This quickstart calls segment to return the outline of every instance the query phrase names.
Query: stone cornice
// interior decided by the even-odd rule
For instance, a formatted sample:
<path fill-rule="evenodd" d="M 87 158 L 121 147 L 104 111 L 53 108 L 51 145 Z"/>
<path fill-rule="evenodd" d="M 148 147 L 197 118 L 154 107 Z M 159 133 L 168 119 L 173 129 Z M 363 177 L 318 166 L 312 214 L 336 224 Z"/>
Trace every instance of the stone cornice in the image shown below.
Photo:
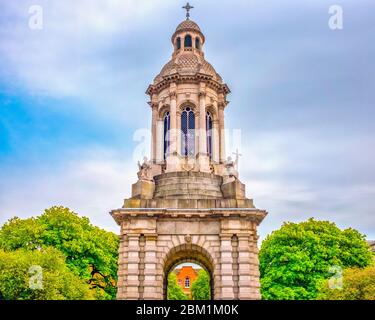
<path fill-rule="evenodd" d="M 207 87 L 211 88 L 225 95 L 229 94 L 231 92 L 227 84 L 223 84 L 218 82 L 214 80 L 212 76 L 204 75 L 206 74 L 197 73 L 194 75 L 183 75 L 176 73 L 177 74 L 170 75 L 163 78 L 163 80 L 155 84 L 149 85 L 149 86 L 146 92 L 147 95 L 157 94 L 161 91 L 169 87 L 171 83 L 175 83 L 179 84 L 184 83 L 194 83 L 198 84 L 204 82 L 207 86 Z"/>
<path fill-rule="evenodd" d="M 145 209 L 141 208 L 131 209 L 133 208 L 122 208 L 110 212 L 111 215 L 120 226 L 121 222 L 127 219 L 136 218 L 146 218 L 167 219 L 171 218 L 190 219 L 227 219 L 236 218 L 247 219 L 255 222 L 258 224 L 267 216 L 268 212 L 262 210 L 251 208 L 229 208 L 221 209 L 223 208 L 201 209 L 168 209 L 158 208 L 154 209 L 150 208 Z"/>

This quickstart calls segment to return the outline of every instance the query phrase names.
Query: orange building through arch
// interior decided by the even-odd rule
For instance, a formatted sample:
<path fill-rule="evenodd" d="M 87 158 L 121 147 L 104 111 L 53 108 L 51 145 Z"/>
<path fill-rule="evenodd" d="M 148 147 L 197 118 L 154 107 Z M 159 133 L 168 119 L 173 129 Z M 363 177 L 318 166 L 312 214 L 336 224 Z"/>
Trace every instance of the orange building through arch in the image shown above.
<path fill-rule="evenodd" d="M 176 275 L 178 284 L 183 290 L 185 294 L 192 298 L 192 294 L 191 291 L 192 285 L 197 278 L 199 273 L 200 269 L 196 269 L 191 266 L 182 266 L 184 267 L 176 268 L 174 271 Z"/>

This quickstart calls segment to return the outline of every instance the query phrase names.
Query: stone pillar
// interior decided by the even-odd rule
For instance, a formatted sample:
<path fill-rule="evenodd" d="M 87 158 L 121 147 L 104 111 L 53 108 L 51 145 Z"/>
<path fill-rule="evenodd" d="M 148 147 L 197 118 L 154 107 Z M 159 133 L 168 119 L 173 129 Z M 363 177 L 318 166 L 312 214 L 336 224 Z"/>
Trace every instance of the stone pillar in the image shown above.
<path fill-rule="evenodd" d="M 225 107 L 223 103 L 220 103 L 218 107 L 219 111 L 219 116 L 220 142 L 220 162 L 222 163 L 226 162 L 227 158 L 226 160 L 225 140 L 225 128 L 224 109 Z"/>
<path fill-rule="evenodd" d="M 157 163 L 161 163 L 164 162 L 164 121 L 162 120 L 157 120 L 157 124 L 156 145 L 156 155 Z"/>
<path fill-rule="evenodd" d="M 177 137 L 176 133 L 177 129 L 177 96 L 176 92 L 172 92 L 170 95 L 170 101 L 171 105 L 170 106 L 171 110 L 170 115 L 171 119 L 170 130 L 170 153 L 173 154 L 178 151 L 177 150 L 177 144 L 176 146 Z"/>
<path fill-rule="evenodd" d="M 121 236 L 119 248 L 118 279 L 117 288 L 118 286 L 117 294 L 117 298 L 118 300 L 122 300 L 126 299 L 126 283 L 127 279 L 128 263 L 127 264 L 128 258 L 128 241 L 127 236 L 122 234 Z"/>
<path fill-rule="evenodd" d="M 163 300 L 162 293 L 162 284 L 158 283 L 157 274 L 158 267 L 157 264 L 157 247 L 156 243 L 157 239 L 157 234 L 149 234 L 145 236 L 146 238 L 145 252 L 144 269 L 144 292 L 143 296 L 144 300 Z"/>
<path fill-rule="evenodd" d="M 232 235 L 228 234 L 220 235 L 221 240 L 221 244 L 220 248 L 221 254 L 221 300 L 234 300 L 235 298 L 234 292 L 233 269 L 232 243 Z"/>
<path fill-rule="evenodd" d="M 139 264 L 140 260 L 139 253 L 139 235 L 133 234 L 128 234 L 128 248 L 127 271 L 127 280 L 125 284 L 125 298 L 128 300 L 139 300 L 139 289 L 140 285 L 139 276 Z"/>
<path fill-rule="evenodd" d="M 207 151 L 207 138 L 206 115 L 206 97 L 205 88 L 201 83 L 201 91 L 199 94 L 199 142 L 198 155 L 199 167 L 201 172 L 210 172 L 210 168 L 209 157 Z"/>
<path fill-rule="evenodd" d="M 202 91 L 199 95 L 199 154 L 202 155 L 207 154 L 207 143 L 206 112 L 206 94 Z"/>
<path fill-rule="evenodd" d="M 239 300 L 249 300 L 254 299 L 254 295 L 251 280 L 252 282 L 252 265 L 250 264 L 251 260 L 250 243 L 250 238 L 249 234 L 238 235 L 238 240 L 239 244 L 238 249 L 239 258 L 238 256 L 239 272 Z"/>
<path fill-rule="evenodd" d="M 221 256 L 220 247 L 221 245 L 220 240 L 218 240 L 210 243 L 215 244 L 215 247 L 213 248 L 214 254 L 215 267 L 213 271 L 213 279 L 212 279 L 214 283 L 210 283 L 212 287 L 214 284 L 214 293 L 213 291 L 214 296 L 212 298 L 215 300 L 221 300 L 221 277 Z"/>
<path fill-rule="evenodd" d="M 177 147 L 177 153 L 180 157 L 182 152 L 181 147 L 182 143 L 181 136 L 181 111 L 177 111 L 177 137 L 176 141 Z"/>
<path fill-rule="evenodd" d="M 219 121 L 214 119 L 213 124 L 212 138 L 213 142 L 213 159 L 212 157 L 213 162 L 219 163 L 220 161 L 220 143 L 219 125 Z"/>
<path fill-rule="evenodd" d="M 152 104 L 152 120 L 151 129 L 152 127 L 151 135 L 152 133 L 151 142 L 151 161 L 154 163 L 158 162 L 157 161 L 157 145 L 158 143 L 157 130 L 158 132 L 157 128 L 158 122 L 157 124 L 158 118 L 158 106 L 154 104 Z"/>
<path fill-rule="evenodd" d="M 258 300 L 262 299 L 261 298 L 260 287 L 260 280 L 259 261 L 259 257 L 258 240 L 259 238 L 257 234 L 257 226 L 255 222 L 252 222 L 252 230 L 250 236 L 250 274 L 251 278 L 250 282 L 251 290 L 251 299 Z"/>
<path fill-rule="evenodd" d="M 177 99 L 176 84 L 171 84 L 170 99 L 170 115 L 171 119 L 170 130 L 170 151 L 168 156 L 167 154 L 167 167 L 166 172 L 175 172 L 179 169 L 178 165 L 177 144 Z"/>

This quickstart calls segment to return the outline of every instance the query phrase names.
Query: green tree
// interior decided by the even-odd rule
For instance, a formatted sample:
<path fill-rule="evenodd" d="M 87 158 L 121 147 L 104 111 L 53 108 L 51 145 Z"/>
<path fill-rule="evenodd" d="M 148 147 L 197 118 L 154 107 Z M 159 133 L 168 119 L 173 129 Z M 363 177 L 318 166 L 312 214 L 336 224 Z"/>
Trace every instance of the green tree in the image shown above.
<path fill-rule="evenodd" d="M 351 229 L 341 230 L 333 223 L 311 219 L 301 223 L 285 223 L 280 230 L 275 231 L 264 240 L 259 254 L 261 279 L 261 291 L 264 299 L 274 300 L 299 300 L 316 299 L 318 292 L 318 288 L 321 281 L 330 277 L 330 268 L 337 266 L 343 268 L 357 267 L 362 268 L 370 265 L 373 261 L 372 254 L 364 237 L 358 231 Z"/>
<path fill-rule="evenodd" d="M 31 251 L 21 249 L 9 252 L 0 249 L 0 300 L 85 300 L 94 298 L 86 283 L 70 270 L 65 263 L 65 258 L 57 249 L 50 248 L 41 251 L 37 250 Z"/>
<path fill-rule="evenodd" d="M 167 298 L 167 300 L 189 300 L 189 297 L 184 293 L 182 288 L 178 285 L 177 281 L 177 277 L 175 273 L 173 272 L 171 272 L 168 276 Z"/>
<path fill-rule="evenodd" d="M 203 269 L 199 271 L 198 278 L 193 282 L 191 290 L 192 294 L 194 300 L 210 300 L 211 298 L 211 294 L 210 279 L 209 274 Z"/>
<path fill-rule="evenodd" d="M 115 234 L 103 230 L 97 227 L 92 226 L 87 218 L 81 217 L 67 208 L 61 207 L 53 207 L 48 209 L 39 217 L 22 220 L 18 218 L 12 219 L 0 229 L 0 247 L 7 251 L 13 251 L 21 248 L 29 250 L 51 247 L 58 249 L 66 258 L 66 263 L 69 268 L 82 279 L 84 279 L 97 294 L 97 299 L 115 299 L 116 295 L 116 289 L 119 239 Z"/>
<path fill-rule="evenodd" d="M 353 268 L 344 270 L 343 275 L 342 284 L 342 288 L 331 288 L 329 280 L 325 280 L 321 286 L 319 292 L 317 299 L 322 300 L 375 300 L 375 267 L 370 267 L 363 269 Z"/>

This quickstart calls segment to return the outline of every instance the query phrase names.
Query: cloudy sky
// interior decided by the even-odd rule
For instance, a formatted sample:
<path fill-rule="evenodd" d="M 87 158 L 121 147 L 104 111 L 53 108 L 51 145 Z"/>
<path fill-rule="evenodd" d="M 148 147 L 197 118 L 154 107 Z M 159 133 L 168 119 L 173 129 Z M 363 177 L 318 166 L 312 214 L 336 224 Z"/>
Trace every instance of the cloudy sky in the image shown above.
<path fill-rule="evenodd" d="M 240 175 L 256 205 L 270 212 L 260 229 L 261 238 L 279 227 L 285 221 L 302 221 L 311 217 L 334 221 L 341 228 L 353 227 L 375 240 L 375 150 L 374 146 L 375 130 L 375 23 L 373 17 L 375 2 L 371 0 L 258 1 L 242 0 L 220 1 L 190 1 L 195 7 L 191 16 L 200 26 L 207 38 L 205 50 L 207 60 L 213 64 L 232 90 L 226 116 L 228 128 L 242 131 Z M 137 160 L 141 158 L 137 130 L 149 128 L 151 119 L 145 89 L 173 53 L 170 38 L 176 27 L 184 18 L 183 1 L 171 0 L 48 0 L 0 0 L 0 225 L 13 216 L 27 217 L 41 214 L 45 208 L 55 205 L 64 205 L 89 218 L 96 225 L 118 233 L 118 228 L 107 212 L 121 206 L 123 199 L 130 196 L 130 187 L 136 180 Z M 344 30 L 329 29 L 329 7 L 336 4 L 343 7 Z M 30 6 L 36 4 L 43 8 L 43 29 L 30 29 Z M 232 136 L 228 154 L 237 147 Z"/>

